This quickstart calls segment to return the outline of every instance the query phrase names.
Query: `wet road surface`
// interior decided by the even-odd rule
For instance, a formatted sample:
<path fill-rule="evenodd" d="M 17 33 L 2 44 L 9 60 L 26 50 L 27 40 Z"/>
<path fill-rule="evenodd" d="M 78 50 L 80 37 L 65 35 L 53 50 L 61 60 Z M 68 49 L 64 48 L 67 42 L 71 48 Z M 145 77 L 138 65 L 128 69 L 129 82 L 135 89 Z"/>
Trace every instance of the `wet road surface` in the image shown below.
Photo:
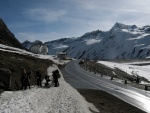
<path fill-rule="evenodd" d="M 89 72 L 85 70 L 78 65 L 78 61 L 73 61 L 69 63 L 68 64 L 68 65 L 63 69 L 61 71 L 66 81 L 74 87 L 76 88 L 89 89 L 96 89 L 105 91 L 117 97 L 134 106 L 148 113 L 150 113 L 150 106 L 149 108 L 150 102 L 150 92 L 148 91 L 138 89 L 124 84 L 120 82 L 116 82 L 111 80 L 107 77 L 96 76 L 91 72 Z"/>

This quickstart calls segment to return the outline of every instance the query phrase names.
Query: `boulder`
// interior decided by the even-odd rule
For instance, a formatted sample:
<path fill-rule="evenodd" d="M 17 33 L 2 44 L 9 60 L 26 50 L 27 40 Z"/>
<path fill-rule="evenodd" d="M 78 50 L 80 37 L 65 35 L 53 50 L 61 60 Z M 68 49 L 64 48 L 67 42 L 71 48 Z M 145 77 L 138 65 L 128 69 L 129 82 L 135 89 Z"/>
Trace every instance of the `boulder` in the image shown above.
<path fill-rule="evenodd" d="M 0 83 L 1 86 L 7 88 L 5 89 L 9 89 L 9 87 L 11 83 L 10 84 L 11 79 L 10 81 L 12 74 L 12 72 L 8 69 L 4 68 L 0 68 L 0 81 L 1 85 Z"/>

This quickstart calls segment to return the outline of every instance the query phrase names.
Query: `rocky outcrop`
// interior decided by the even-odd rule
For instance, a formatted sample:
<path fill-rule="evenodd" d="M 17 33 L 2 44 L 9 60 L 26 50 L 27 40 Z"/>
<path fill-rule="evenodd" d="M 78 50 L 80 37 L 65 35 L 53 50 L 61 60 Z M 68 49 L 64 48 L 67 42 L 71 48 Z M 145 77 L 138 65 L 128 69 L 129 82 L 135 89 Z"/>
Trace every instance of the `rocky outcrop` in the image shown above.
<path fill-rule="evenodd" d="M 0 75 L 1 73 L 0 80 L 0 88 L 5 89 L 9 89 L 9 88 L 11 84 L 11 80 L 12 72 L 8 69 L 4 68 L 0 68 Z"/>
<path fill-rule="evenodd" d="M 16 39 L 14 35 L 8 28 L 2 19 L 0 19 L 0 44 L 2 44 L 10 46 L 19 48 L 24 49 L 24 48 L 20 42 Z"/>

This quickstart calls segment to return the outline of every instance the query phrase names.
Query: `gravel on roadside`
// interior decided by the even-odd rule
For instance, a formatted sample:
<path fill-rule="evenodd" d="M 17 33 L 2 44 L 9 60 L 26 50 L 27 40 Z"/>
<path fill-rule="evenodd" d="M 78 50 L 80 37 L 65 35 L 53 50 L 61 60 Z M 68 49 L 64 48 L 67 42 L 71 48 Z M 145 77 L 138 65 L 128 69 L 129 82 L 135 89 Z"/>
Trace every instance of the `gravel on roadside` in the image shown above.
<path fill-rule="evenodd" d="M 97 109 L 99 109 L 100 113 L 147 113 L 143 111 L 125 102 L 120 99 L 109 94 L 101 90 L 87 89 L 77 89 L 80 94 L 89 102 L 94 104 Z M 95 113 L 94 111 L 93 113 Z"/>

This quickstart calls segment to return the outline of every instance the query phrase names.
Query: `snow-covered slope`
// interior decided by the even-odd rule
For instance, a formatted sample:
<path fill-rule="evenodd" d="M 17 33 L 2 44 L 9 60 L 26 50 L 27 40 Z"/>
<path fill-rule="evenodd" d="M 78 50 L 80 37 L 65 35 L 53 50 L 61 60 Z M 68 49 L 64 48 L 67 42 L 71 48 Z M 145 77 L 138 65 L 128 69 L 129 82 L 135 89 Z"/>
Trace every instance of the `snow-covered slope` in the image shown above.
<path fill-rule="evenodd" d="M 51 55 L 46 55 L 34 54 L 25 50 L 21 49 L 8 46 L 1 44 L 0 45 L 0 51 L 4 51 L 14 53 L 25 55 L 35 57 L 35 58 L 46 59 L 52 60 L 57 63 L 58 63 L 58 60 L 55 60 L 53 56 Z"/>
<path fill-rule="evenodd" d="M 53 87 L 53 86 L 49 88 L 37 88 L 36 86 L 31 88 L 31 89 L 23 91 L 5 91 L 5 92 L 1 94 L 0 105 L 0 112 L 3 113 L 91 113 L 91 110 L 90 112 L 89 108 L 96 111 L 94 112 L 100 112 L 93 106 L 94 105 L 87 102 L 86 101 L 79 93 L 68 84 L 64 81 L 63 77 L 62 77 L 59 79 L 60 85 L 59 87 Z M 47 71 L 49 76 L 53 75 L 52 74 L 52 71 L 57 69 L 54 65 L 53 67 L 49 67 Z M 45 81 L 42 82 L 45 83 Z"/>
<path fill-rule="evenodd" d="M 127 73 L 129 73 L 127 74 L 132 76 L 134 75 L 138 76 L 143 77 L 150 81 L 150 75 L 149 77 L 150 69 L 150 61 L 133 62 L 127 63 L 118 63 L 106 61 L 99 61 L 97 62 L 113 69 L 117 68 Z M 139 84 L 150 84 L 148 83 L 143 81 Z M 146 64 L 144 65 L 139 65 L 140 64 Z M 138 65 L 134 65 L 137 64 L 138 64 Z"/>
<path fill-rule="evenodd" d="M 150 26 L 145 26 L 141 28 L 139 28 L 135 25 L 125 25 L 120 23 L 116 23 L 109 31 L 104 32 L 99 30 L 87 33 L 80 37 L 76 38 L 66 38 L 58 40 L 47 42 L 44 44 L 48 45 L 49 49 L 49 54 L 56 54 L 57 51 L 62 51 L 66 52 L 68 56 L 79 59 L 81 58 L 98 59 L 119 59 L 138 58 L 145 58 L 149 56 L 150 56 Z"/>
<path fill-rule="evenodd" d="M 58 87 L 54 87 L 46 88 L 43 86 L 43 87 L 39 88 L 35 86 L 32 86 L 31 89 L 26 90 L 22 91 L 7 91 L 3 92 L 0 96 L 0 113 L 91 113 L 90 109 L 96 112 L 100 112 L 94 107 L 94 105 L 87 102 L 86 101 L 78 92 L 67 83 L 65 81 L 62 75 L 61 76 L 60 80 L 59 78 L 60 86 Z M 25 55 L 29 55 L 33 57 L 44 59 L 48 59 L 58 63 L 62 63 L 64 62 L 59 62 L 53 59 L 53 56 L 47 55 L 39 55 L 28 52 L 25 50 L 20 49 L 4 45 L 0 44 L 0 51 L 5 51 L 9 52 L 14 53 Z M 58 69 L 56 65 L 53 64 L 52 66 L 47 69 L 47 75 L 49 75 L 51 79 L 52 77 L 52 71 Z M 45 83 L 44 79 L 43 81 L 43 85 L 46 84 Z"/>
<path fill-rule="evenodd" d="M 58 52 L 60 52 L 64 50 L 69 47 L 69 44 L 73 42 L 74 39 L 72 38 L 64 38 L 56 40 L 47 42 L 43 43 L 48 46 L 49 50 L 48 48 L 48 53 L 54 55 Z"/>

